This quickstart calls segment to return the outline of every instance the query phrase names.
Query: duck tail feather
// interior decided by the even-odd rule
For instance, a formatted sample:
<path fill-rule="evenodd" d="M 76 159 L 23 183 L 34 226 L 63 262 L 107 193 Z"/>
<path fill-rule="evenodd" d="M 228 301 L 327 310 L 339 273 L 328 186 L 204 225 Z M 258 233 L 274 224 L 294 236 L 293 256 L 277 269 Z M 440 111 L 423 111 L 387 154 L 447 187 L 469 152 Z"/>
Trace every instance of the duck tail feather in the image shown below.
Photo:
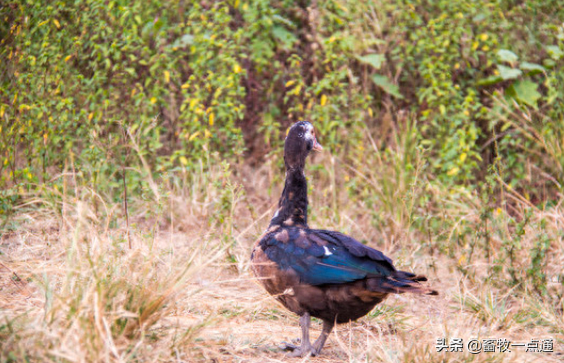
<path fill-rule="evenodd" d="M 408 292 L 412 293 L 428 295 L 438 295 L 437 291 L 422 285 L 419 281 L 427 281 L 427 277 L 401 271 L 398 271 L 390 276 L 384 277 L 372 278 L 368 280 L 368 288 L 372 291 L 386 293 L 394 293 L 399 294 Z"/>

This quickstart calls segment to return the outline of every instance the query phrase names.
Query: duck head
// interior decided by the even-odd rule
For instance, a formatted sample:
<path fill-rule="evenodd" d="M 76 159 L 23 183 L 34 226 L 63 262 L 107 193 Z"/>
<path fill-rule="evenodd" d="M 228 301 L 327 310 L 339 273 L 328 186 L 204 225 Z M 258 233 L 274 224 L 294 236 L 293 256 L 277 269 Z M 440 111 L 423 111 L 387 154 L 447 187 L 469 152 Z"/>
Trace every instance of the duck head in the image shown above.
<path fill-rule="evenodd" d="M 322 146 L 317 142 L 313 125 L 307 121 L 301 121 L 292 125 L 285 140 L 284 155 L 285 163 L 287 170 L 296 169 L 303 169 L 305 165 L 305 160 L 311 150 L 318 151 L 323 150 Z"/>

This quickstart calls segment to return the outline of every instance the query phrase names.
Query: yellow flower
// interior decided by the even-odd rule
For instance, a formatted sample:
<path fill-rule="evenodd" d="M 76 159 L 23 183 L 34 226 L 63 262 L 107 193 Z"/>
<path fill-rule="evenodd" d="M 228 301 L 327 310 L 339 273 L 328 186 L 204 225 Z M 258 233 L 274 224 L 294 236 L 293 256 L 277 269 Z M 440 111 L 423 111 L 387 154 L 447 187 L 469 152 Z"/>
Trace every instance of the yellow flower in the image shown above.
<path fill-rule="evenodd" d="M 460 265 L 461 265 L 465 263 L 466 261 L 466 257 L 463 255 L 459 258 L 458 263 Z"/>
<path fill-rule="evenodd" d="M 452 176 L 456 175 L 459 171 L 459 168 L 457 167 L 452 168 L 449 172 L 448 170 L 447 174 L 448 176 Z"/>

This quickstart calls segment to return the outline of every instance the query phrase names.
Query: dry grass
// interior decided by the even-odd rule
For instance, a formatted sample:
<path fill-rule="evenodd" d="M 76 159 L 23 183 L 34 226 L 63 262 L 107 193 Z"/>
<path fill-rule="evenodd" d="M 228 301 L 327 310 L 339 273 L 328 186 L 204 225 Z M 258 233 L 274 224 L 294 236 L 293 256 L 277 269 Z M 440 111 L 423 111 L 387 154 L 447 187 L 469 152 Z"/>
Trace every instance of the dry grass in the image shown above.
<path fill-rule="evenodd" d="M 514 228 L 491 227 L 490 246 L 453 239 L 463 222 L 476 228 L 480 226 L 480 201 L 470 194 L 458 199 L 421 179 L 417 167 L 408 177 L 398 168 L 386 166 L 392 161 L 375 154 L 364 174 L 365 183 L 349 184 L 359 176 L 358 168 L 347 169 L 325 153 L 314 161 L 324 168 L 310 170 L 312 213 L 311 226 L 340 230 L 383 250 L 403 269 L 427 275 L 432 286 L 441 292 L 439 297 L 404 295 L 391 297 L 365 317 L 356 322 L 337 327 L 319 358 L 287 358 L 278 348 L 279 343 L 299 337 L 298 319 L 266 295 L 250 274 L 248 260 L 252 243 L 267 225 L 281 185 L 266 190 L 281 179 L 270 163 L 257 170 L 242 166 L 235 175 L 219 165 L 201 173 L 166 183 L 153 200 L 130 199 L 130 230 L 132 248 L 128 249 L 127 230 L 121 204 L 110 202 L 70 177 L 65 191 L 44 191 L 55 197 L 26 200 L 43 204 L 40 208 L 22 205 L 0 241 L 0 362 L 45 361 L 70 362 L 183 362 L 202 361 L 225 362 L 274 362 L 283 361 L 354 362 L 558 362 L 564 360 L 564 333 L 562 285 L 552 281 L 545 296 L 537 294 L 523 270 L 521 285 L 508 285 L 506 272 L 490 279 L 491 268 L 500 257 L 504 238 L 512 238 Z M 525 227 L 513 262 L 521 270 L 528 266 L 540 229 L 552 237 L 543 271 L 552 278 L 561 274 L 564 263 L 564 244 L 560 236 L 564 210 L 558 207 L 533 213 L 533 222 Z M 436 339 L 504 338 L 523 344 L 533 339 L 554 338 L 554 353 L 531 353 L 515 346 L 510 353 L 461 353 L 436 353 Z M 424 232 L 412 226 L 417 215 L 444 215 L 445 229 Z M 405 198 L 426 193 L 443 202 L 429 209 Z M 508 216 L 504 209 L 491 218 L 501 226 Z M 384 182 L 389 190 L 377 189 L 370 200 L 370 189 Z M 313 324 L 313 335 L 320 333 L 320 324 Z M 353 197 L 357 190 L 365 190 L 368 194 Z M 400 180 L 402 190 L 390 188 Z"/>

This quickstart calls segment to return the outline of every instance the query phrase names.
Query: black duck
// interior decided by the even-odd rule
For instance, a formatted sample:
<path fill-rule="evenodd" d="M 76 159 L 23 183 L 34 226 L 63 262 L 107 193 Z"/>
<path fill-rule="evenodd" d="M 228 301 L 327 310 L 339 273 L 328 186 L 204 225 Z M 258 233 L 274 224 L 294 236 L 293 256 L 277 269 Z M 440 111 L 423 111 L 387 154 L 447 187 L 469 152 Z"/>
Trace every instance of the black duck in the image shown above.
<path fill-rule="evenodd" d="M 391 293 L 402 293 L 407 292 L 432 295 L 437 295 L 436 291 L 423 286 L 418 282 L 428 280 L 423 276 L 396 270 L 391 260 L 381 252 L 366 246 L 348 236 L 338 232 L 308 228 L 307 220 L 307 185 L 304 173 L 305 160 L 311 150 L 323 150 L 316 139 L 313 127 L 309 122 L 301 121 L 291 126 L 285 141 L 284 156 L 286 171 L 285 186 L 276 211 L 265 234 L 256 242 L 251 257 L 253 270 L 265 289 L 291 311 L 299 315 L 302 332 L 301 346 L 285 345 L 291 351 L 290 356 L 319 355 L 335 323 L 344 323 L 363 317 Z M 312 346 L 309 337 L 310 320 L 311 316 L 321 319 L 323 323 L 322 333 Z"/>

